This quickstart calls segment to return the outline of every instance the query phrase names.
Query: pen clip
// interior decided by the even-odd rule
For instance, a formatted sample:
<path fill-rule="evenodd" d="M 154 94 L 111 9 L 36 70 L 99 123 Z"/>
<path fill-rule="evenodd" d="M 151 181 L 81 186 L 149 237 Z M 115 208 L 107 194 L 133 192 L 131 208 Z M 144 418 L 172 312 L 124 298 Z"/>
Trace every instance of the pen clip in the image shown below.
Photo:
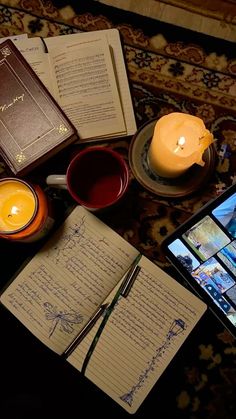
<path fill-rule="evenodd" d="M 120 291 L 120 295 L 121 295 L 126 298 L 128 295 L 136 278 L 138 274 L 141 269 L 138 265 L 139 262 L 142 256 L 141 254 L 137 254 L 139 255 L 137 256 L 126 274 L 121 286 Z"/>
<path fill-rule="evenodd" d="M 135 280 L 137 277 L 141 269 L 141 267 L 137 265 L 131 270 L 133 271 L 129 272 L 128 277 L 125 284 L 124 285 L 121 292 L 121 295 L 125 298 L 127 297 L 133 285 Z"/>

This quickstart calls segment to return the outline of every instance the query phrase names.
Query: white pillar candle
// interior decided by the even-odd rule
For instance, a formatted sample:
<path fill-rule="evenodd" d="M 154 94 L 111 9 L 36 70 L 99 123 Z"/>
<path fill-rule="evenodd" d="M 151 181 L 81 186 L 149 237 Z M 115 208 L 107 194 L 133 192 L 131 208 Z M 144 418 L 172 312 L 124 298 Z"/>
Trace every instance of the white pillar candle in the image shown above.
<path fill-rule="evenodd" d="M 183 113 L 174 112 L 160 118 L 155 125 L 154 132 L 148 153 L 148 159 L 151 170 L 160 176 L 170 178 L 176 177 L 181 175 L 195 163 L 204 166 L 204 161 L 202 160 L 202 156 L 205 150 L 213 141 L 213 135 L 206 128 L 203 121 L 199 118 L 195 116 Z"/>

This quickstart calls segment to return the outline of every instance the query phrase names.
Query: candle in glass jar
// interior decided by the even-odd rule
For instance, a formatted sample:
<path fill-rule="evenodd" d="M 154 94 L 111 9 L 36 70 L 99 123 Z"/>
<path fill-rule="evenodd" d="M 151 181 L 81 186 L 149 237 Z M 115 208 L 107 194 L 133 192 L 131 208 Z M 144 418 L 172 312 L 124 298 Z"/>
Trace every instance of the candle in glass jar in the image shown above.
<path fill-rule="evenodd" d="M 12 232 L 17 231 L 25 227 L 30 221 L 33 217 L 35 213 L 37 203 L 35 195 L 31 189 L 23 182 L 12 179 L 0 181 L 0 232 Z"/>
<path fill-rule="evenodd" d="M 148 159 L 151 170 L 160 176 L 170 178 L 176 177 L 181 175 L 195 163 L 204 166 L 204 161 L 202 160 L 202 156 L 205 150 L 213 141 L 213 135 L 206 128 L 203 121 L 199 118 L 195 116 L 183 113 L 174 112 L 164 116 L 159 119 L 156 124 L 148 153 Z"/>

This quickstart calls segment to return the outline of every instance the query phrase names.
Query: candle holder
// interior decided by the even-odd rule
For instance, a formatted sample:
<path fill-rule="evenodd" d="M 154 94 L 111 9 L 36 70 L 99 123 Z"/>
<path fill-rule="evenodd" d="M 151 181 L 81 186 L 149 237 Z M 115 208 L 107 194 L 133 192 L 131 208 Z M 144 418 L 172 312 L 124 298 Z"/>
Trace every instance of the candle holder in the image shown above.
<path fill-rule="evenodd" d="M 191 194 L 197 190 L 210 179 L 215 167 L 216 151 L 213 143 L 208 147 L 203 154 L 204 166 L 202 166 L 195 164 L 185 171 L 181 176 L 173 178 L 166 178 L 160 176 L 152 170 L 149 164 L 148 153 L 157 119 L 152 119 L 140 127 L 132 139 L 129 150 L 129 163 L 133 174 L 140 184 L 145 188 L 157 195 L 165 197 L 182 197 Z"/>

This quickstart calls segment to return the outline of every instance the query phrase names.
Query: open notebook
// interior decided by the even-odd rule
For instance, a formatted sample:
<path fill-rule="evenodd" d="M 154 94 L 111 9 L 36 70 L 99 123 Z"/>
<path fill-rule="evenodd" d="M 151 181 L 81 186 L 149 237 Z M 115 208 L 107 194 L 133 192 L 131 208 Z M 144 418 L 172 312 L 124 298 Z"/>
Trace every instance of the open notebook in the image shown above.
<path fill-rule="evenodd" d="M 0 299 L 1 303 L 39 339 L 52 350 L 61 355 L 98 308 L 105 302 L 111 302 L 127 270 L 139 253 L 135 248 L 91 213 L 81 207 L 77 206 L 50 239 L 8 286 L 2 294 Z M 138 263 L 141 269 L 126 297 L 120 296 L 99 338 L 85 370 L 85 375 L 94 383 L 130 413 L 134 413 L 138 408 L 205 311 L 206 305 L 143 255 Z M 87 352 L 103 318 L 101 316 L 90 331 L 66 360 L 81 372 Z"/>

